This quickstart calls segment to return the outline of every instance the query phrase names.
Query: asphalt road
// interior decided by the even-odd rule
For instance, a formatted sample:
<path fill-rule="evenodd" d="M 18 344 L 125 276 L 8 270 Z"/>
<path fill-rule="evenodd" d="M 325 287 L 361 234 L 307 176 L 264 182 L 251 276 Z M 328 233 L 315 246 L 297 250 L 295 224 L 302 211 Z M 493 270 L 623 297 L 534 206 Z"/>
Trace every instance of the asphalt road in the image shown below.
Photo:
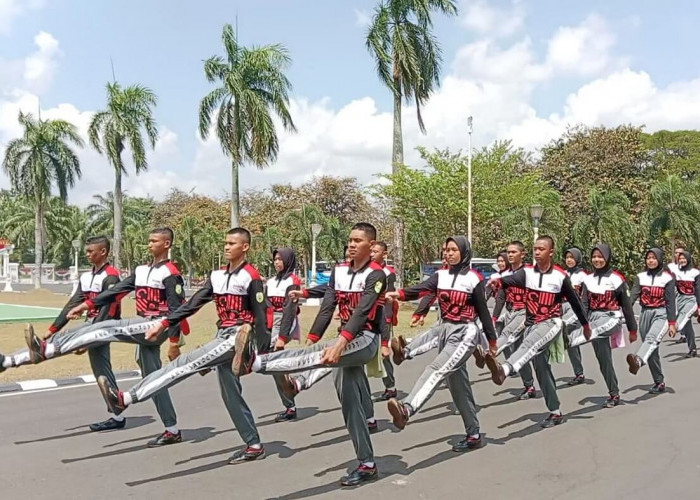
<path fill-rule="evenodd" d="M 300 420 L 288 423 L 273 424 L 274 414 L 281 408 L 271 378 L 255 374 L 244 378 L 245 396 L 255 412 L 268 455 L 263 461 L 229 467 L 225 460 L 242 445 L 221 403 L 215 376 L 193 377 L 172 390 L 185 443 L 159 449 L 147 449 L 144 442 L 162 430 L 150 401 L 130 408 L 127 429 L 103 434 L 88 433 L 86 424 L 103 416 L 103 404 L 95 386 L 0 397 L 0 498 L 60 499 L 165 498 L 211 498 L 223 496 L 240 499 L 362 498 L 403 499 L 462 497 L 536 499 L 700 499 L 700 435 L 695 428 L 700 416 L 700 359 L 682 359 L 686 347 L 664 343 L 661 351 L 669 392 L 655 397 L 646 393 L 652 381 L 646 367 L 635 377 L 628 373 L 624 361 L 627 348 L 614 353 L 624 404 L 614 409 L 600 408 L 607 394 L 590 345 L 582 348 L 588 384 L 559 390 L 566 421 L 556 428 L 542 431 L 536 423 L 547 415 L 542 398 L 519 402 L 512 397 L 519 392 L 519 379 L 509 379 L 503 387 L 496 387 L 485 372 L 469 364 L 487 446 L 469 454 L 455 454 L 449 444 L 463 432 L 460 419 L 448 410 L 449 393 L 440 389 L 403 432 L 397 432 L 389 422 L 385 403 L 375 405 L 381 431 L 372 436 L 382 479 L 354 490 L 339 490 L 337 479 L 355 465 L 353 448 L 344 429 L 338 403 L 329 379 L 298 397 Z M 399 387 L 408 390 L 432 355 L 403 364 L 397 371 Z M 568 363 L 554 368 L 562 386 L 571 370 Z M 372 387 L 380 391 L 381 380 L 372 380 Z"/>

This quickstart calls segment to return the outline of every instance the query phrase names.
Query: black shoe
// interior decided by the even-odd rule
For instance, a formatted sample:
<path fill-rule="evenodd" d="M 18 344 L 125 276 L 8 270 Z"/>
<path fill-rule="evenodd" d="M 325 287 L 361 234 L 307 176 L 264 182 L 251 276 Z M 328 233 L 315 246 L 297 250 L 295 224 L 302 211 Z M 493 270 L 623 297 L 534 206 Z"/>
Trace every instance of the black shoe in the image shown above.
<path fill-rule="evenodd" d="M 238 451 L 231 456 L 228 461 L 228 464 L 234 465 L 257 460 L 261 460 L 265 458 L 266 454 L 264 449 L 262 446 L 259 448 L 247 447 L 244 449 Z"/>
<path fill-rule="evenodd" d="M 374 433 L 378 431 L 378 422 L 375 420 L 371 422 L 368 421 L 367 423 L 367 427 L 370 433 Z"/>
<path fill-rule="evenodd" d="M 483 442 L 481 433 L 479 436 L 475 438 L 467 436 L 462 440 L 452 446 L 452 450 L 456 452 L 464 452 L 474 450 L 483 447 Z"/>
<path fill-rule="evenodd" d="M 685 357 L 688 358 L 693 358 L 697 357 L 697 350 L 695 349 L 691 349 L 686 355 Z"/>
<path fill-rule="evenodd" d="M 4 372 L 6 369 L 3 365 L 5 358 L 5 356 L 4 355 L 0 353 L 0 373 Z"/>
<path fill-rule="evenodd" d="M 650 394 L 658 394 L 663 393 L 666 391 L 666 387 L 665 383 L 661 382 L 663 383 L 658 383 L 653 386 L 649 391 Z"/>
<path fill-rule="evenodd" d="M 603 406 L 606 408 L 612 408 L 619 405 L 620 403 L 620 396 L 618 395 L 610 395 L 606 400 Z"/>
<path fill-rule="evenodd" d="M 543 428 L 550 428 L 557 425 L 561 424 L 563 420 L 563 415 L 559 414 L 550 413 L 550 415 L 543 421 L 539 424 Z"/>
<path fill-rule="evenodd" d="M 163 433 L 147 443 L 147 446 L 150 448 L 159 447 L 178 443 L 182 442 L 182 435 L 180 430 L 175 434 L 170 432 L 166 430 Z"/>
<path fill-rule="evenodd" d="M 232 363 L 233 374 L 239 377 L 247 374 L 252 371 L 252 366 L 255 356 L 251 346 L 252 334 L 252 330 L 249 324 L 246 323 L 239 328 L 235 339 L 234 356 Z"/>
<path fill-rule="evenodd" d="M 341 478 L 340 483 L 341 486 L 356 486 L 366 482 L 376 480 L 378 477 L 378 471 L 376 466 L 370 467 L 363 465 L 361 465 L 348 475 Z"/>
<path fill-rule="evenodd" d="M 583 384 L 585 381 L 585 377 L 582 373 L 581 375 L 577 375 L 567 383 L 567 385 L 572 386 Z"/>
<path fill-rule="evenodd" d="M 525 400 L 532 399 L 536 397 L 536 391 L 534 386 L 530 386 L 524 388 L 518 397 L 518 400 Z"/>
<path fill-rule="evenodd" d="M 376 401 L 388 401 L 388 400 L 393 398 L 397 398 L 397 391 L 396 389 L 390 390 L 392 389 L 385 389 L 385 390 L 381 395 L 377 397 Z"/>
<path fill-rule="evenodd" d="M 110 412 L 119 415 L 125 410 L 127 406 L 124 402 L 123 397 L 123 393 L 117 387 L 113 386 L 105 376 L 100 375 L 97 380 L 97 384 L 101 392 Z"/>
<path fill-rule="evenodd" d="M 285 411 L 280 413 L 276 416 L 274 421 L 276 422 L 280 422 L 294 420 L 297 418 L 297 413 L 296 409 L 286 409 Z"/>
<path fill-rule="evenodd" d="M 394 425 L 400 430 L 403 430 L 408 422 L 409 418 L 409 414 L 407 409 L 405 405 L 396 399 L 390 399 L 388 402 L 388 409 L 390 414 L 391 414 Z"/>
<path fill-rule="evenodd" d="M 687 340 L 685 336 L 681 336 L 673 343 L 678 344 L 683 344 L 687 342 Z"/>
<path fill-rule="evenodd" d="M 473 356 L 475 361 L 476 366 L 480 369 L 483 369 L 486 365 L 486 357 L 480 345 L 477 345 L 473 352 Z"/>
<path fill-rule="evenodd" d="M 44 343 L 37 337 L 31 324 L 28 324 L 25 330 L 25 339 L 29 354 L 30 362 L 34 364 L 41 362 L 45 359 L 44 352 Z"/>
<path fill-rule="evenodd" d="M 110 418 L 104 421 L 95 423 L 89 425 L 89 430 L 93 432 L 99 432 L 103 431 L 112 430 L 123 429 L 126 424 L 126 419 L 122 419 L 120 422 L 112 418 Z"/>

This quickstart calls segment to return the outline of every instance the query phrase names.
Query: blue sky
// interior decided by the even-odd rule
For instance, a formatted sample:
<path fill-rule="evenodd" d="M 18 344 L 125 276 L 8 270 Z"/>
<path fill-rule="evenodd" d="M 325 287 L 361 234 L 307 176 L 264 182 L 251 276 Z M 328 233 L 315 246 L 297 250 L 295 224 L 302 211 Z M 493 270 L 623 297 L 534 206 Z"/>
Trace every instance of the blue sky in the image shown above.
<path fill-rule="evenodd" d="M 130 194 L 161 196 L 175 185 L 223 197 L 229 178 L 227 163 L 214 141 L 200 141 L 195 134 L 199 99 L 210 89 L 202 74 L 202 59 L 222 52 L 219 40 L 223 23 L 238 20 L 240 41 L 245 44 L 284 43 L 294 60 L 288 74 L 294 85 L 292 110 L 300 132 L 295 136 L 282 135 L 279 163 L 264 173 L 247 168 L 241 179 L 242 187 L 263 187 L 277 181 L 301 182 L 314 174 L 357 174 L 364 183 L 389 168 L 391 129 L 391 99 L 374 74 L 373 62 L 364 46 L 365 23 L 374 9 L 375 1 L 311 0 L 201 1 L 195 2 L 138 1 L 100 2 L 58 0 L 0 0 L 0 148 L 15 134 L 17 109 L 34 110 L 39 97 L 43 114 L 71 119 L 83 129 L 91 113 L 104 105 L 104 84 L 111 79 L 110 56 L 114 62 L 117 79 L 123 83 L 142 82 L 159 95 L 157 114 L 163 140 L 151 160 L 151 173 L 126 181 Z M 415 161 L 415 145 L 463 148 L 466 115 L 475 115 L 475 144 L 484 145 L 498 138 L 509 138 L 525 148 L 535 148 L 559 134 L 570 123 L 603 124 L 636 123 L 650 128 L 697 128 L 700 108 L 700 70 L 695 52 L 700 36 L 694 22 L 700 18 L 700 3 L 688 1 L 674 1 L 672 10 L 652 1 L 621 2 L 599 1 L 580 2 L 507 0 L 499 1 L 460 2 L 459 18 L 436 18 L 435 33 L 442 43 L 444 84 L 426 110 L 428 135 L 419 135 L 411 107 L 404 113 L 407 161 Z M 70 198 L 83 205 L 93 194 L 111 189 L 106 161 L 87 149 L 81 155 L 86 176 Z"/>

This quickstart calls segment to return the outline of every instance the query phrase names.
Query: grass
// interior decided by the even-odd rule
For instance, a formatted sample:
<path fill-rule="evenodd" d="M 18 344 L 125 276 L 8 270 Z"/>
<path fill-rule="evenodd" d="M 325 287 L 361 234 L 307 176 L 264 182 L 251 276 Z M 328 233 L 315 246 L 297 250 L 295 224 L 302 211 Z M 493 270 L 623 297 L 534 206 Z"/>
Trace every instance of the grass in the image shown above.
<path fill-rule="evenodd" d="M 57 379 L 92 373 L 87 355 L 77 355 L 71 354 L 36 365 L 30 365 L 7 370 L 0 375 L 0 383 L 43 378 Z M 192 331 L 186 338 L 186 344 L 182 349 L 183 353 L 212 339 L 215 333 L 217 316 L 213 304 L 208 304 L 189 320 Z M 39 290 L 26 293 L 0 293 L 0 302 L 16 304 L 55 307 L 63 307 L 68 298 L 66 295 L 55 294 L 45 290 Z M 24 324 L 0 324 L 0 352 L 7 354 L 26 347 L 24 340 Z M 112 366 L 115 372 L 129 371 L 137 369 L 134 344 L 113 343 L 111 347 Z M 394 329 L 395 333 L 403 333 L 407 335 L 415 335 L 416 330 L 408 327 L 413 308 L 410 304 L 406 304 L 399 312 L 399 326 Z M 318 311 L 317 307 L 306 306 L 301 308 L 302 336 L 309 329 Z M 135 301 L 130 297 L 123 300 L 123 318 L 135 316 Z M 331 339 L 337 336 L 338 321 L 334 321 L 328 329 L 323 339 Z M 39 335 L 48 329 L 52 321 L 41 321 L 34 324 L 35 329 Z M 163 348 L 163 362 L 168 362 Z M 295 341 L 289 347 L 299 346 Z M 426 324 L 435 320 L 429 317 Z"/>

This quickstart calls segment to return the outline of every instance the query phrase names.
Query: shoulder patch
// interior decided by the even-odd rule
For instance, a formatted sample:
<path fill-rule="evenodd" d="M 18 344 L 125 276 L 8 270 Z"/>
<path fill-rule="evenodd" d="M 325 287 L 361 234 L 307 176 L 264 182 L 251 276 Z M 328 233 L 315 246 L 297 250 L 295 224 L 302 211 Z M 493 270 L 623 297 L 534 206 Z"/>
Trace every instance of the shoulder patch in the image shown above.
<path fill-rule="evenodd" d="M 375 293 L 379 294 L 381 291 L 383 287 L 383 283 L 381 281 L 377 281 L 374 287 Z"/>
<path fill-rule="evenodd" d="M 178 283 L 175 288 L 175 290 L 177 294 L 181 294 L 183 293 L 183 289 L 182 285 Z"/>
<path fill-rule="evenodd" d="M 256 295 L 256 301 L 259 303 L 263 303 L 264 301 L 264 294 L 261 292 L 257 292 Z"/>

